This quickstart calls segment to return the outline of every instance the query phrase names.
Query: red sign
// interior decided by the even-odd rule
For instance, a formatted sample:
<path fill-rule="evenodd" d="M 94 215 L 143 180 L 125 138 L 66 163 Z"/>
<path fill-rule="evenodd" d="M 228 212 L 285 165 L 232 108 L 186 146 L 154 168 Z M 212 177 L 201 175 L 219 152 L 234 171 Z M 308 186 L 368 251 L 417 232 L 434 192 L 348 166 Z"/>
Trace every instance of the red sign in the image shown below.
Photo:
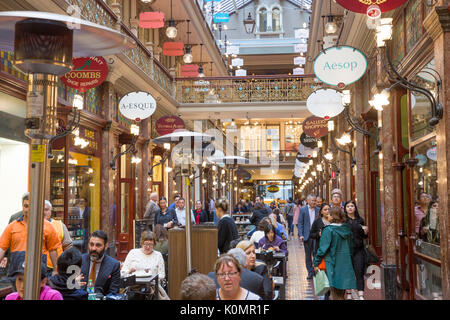
<path fill-rule="evenodd" d="M 318 139 L 328 134 L 328 122 L 329 121 L 319 117 L 313 116 L 306 118 L 303 124 L 303 131 L 304 131 L 306 135 L 317 138 Z"/>
<path fill-rule="evenodd" d="M 92 57 L 74 58 L 72 61 L 73 66 L 72 70 L 61 77 L 62 82 L 66 84 L 67 86 L 75 89 L 81 92 L 85 92 L 85 91 L 98 86 L 104 81 L 106 80 L 108 73 L 108 68 L 107 63 L 103 57 L 97 56 Z"/>
<path fill-rule="evenodd" d="M 164 135 L 169 134 L 179 129 L 185 129 L 185 125 L 184 121 L 180 118 L 176 116 L 164 116 L 162 117 L 156 121 L 155 128 L 158 134 L 160 135 Z"/>
<path fill-rule="evenodd" d="M 160 12 L 141 12 L 139 16 L 139 27 L 142 28 L 146 29 L 153 28 L 162 28 L 164 25 L 164 13 Z"/>
<path fill-rule="evenodd" d="M 332 172 L 331 175 L 331 179 L 336 179 L 336 172 Z"/>
<path fill-rule="evenodd" d="M 163 55 L 170 56 L 180 56 L 184 55 L 184 44 L 181 42 L 165 42 L 163 45 Z"/>
<path fill-rule="evenodd" d="M 381 12 L 385 12 L 390 11 L 402 5 L 407 0 L 336 0 L 337 3 L 344 7 L 344 8 L 357 13 L 367 14 L 368 8 L 374 5 L 378 5 L 381 11 Z"/>
<path fill-rule="evenodd" d="M 182 65 L 180 69 L 181 76 L 186 77 L 197 77 L 199 72 L 199 70 L 198 72 L 199 66 L 194 64 L 184 64 L 186 65 Z"/>

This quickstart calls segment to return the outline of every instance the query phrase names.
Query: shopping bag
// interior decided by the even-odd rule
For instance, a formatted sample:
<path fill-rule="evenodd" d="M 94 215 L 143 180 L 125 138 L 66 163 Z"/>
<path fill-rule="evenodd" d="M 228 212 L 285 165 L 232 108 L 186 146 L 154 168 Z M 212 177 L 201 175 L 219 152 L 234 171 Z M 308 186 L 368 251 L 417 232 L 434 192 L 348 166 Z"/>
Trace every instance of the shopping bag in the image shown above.
<path fill-rule="evenodd" d="M 315 296 L 321 296 L 328 292 L 330 288 L 329 283 L 326 272 L 321 270 L 313 277 L 313 282 L 314 286 Z"/>
<path fill-rule="evenodd" d="M 319 269 L 325 271 L 326 271 L 326 265 L 324 259 L 322 259 L 322 261 L 318 266 Z"/>

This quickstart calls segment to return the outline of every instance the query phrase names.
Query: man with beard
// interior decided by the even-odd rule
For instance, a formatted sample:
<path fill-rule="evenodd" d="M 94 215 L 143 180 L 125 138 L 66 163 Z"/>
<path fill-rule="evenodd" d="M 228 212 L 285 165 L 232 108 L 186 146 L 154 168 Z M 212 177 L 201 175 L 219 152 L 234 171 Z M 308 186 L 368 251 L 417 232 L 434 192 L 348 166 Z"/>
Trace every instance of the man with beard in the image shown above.
<path fill-rule="evenodd" d="M 107 233 L 101 230 L 97 230 L 92 233 L 89 239 L 88 247 L 90 252 L 82 255 L 82 267 L 81 267 L 83 278 L 84 276 L 83 282 L 88 284 L 89 280 L 92 280 L 96 292 L 100 292 L 105 296 L 109 294 L 118 294 L 120 286 L 120 263 L 113 258 L 105 254 L 105 250 L 107 249 Z"/>

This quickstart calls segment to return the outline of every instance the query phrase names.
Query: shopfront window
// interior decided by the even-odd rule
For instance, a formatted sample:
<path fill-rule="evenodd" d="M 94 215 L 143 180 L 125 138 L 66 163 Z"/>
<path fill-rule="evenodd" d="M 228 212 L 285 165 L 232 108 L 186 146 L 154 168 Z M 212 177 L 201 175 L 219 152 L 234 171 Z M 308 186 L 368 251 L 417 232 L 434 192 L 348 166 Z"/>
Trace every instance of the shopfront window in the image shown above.
<path fill-rule="evenodd" d="M 84 253 L 88 250 L 87 246 L 88 242 L 89 234 L 96 230 L 100 229 L 100 158 L 91 155 L 74 152 L 69 152 L 68 177 L 68 220 L 67 226 L 72 238 L 74 246 L 78 248 Z"/>
<path fill-rule="evenodd" d="M 412 126 L 411 139 L 414 140 L 420 138 L 432 132 L 434 128 L 428 123 L 432 116 L 431 102 L 424 94 L 416 92 L 410 92 L 410 105 Z M 433 76 L 433 72 L 428 68 L 434 68 L 434 60 L 433 60 L 414 77 L 413 81 L 420 86 L 432 92 L 436 97 L 436 90 L 435 79 Z"/>
<path fill-rule="evenodd" d="M 300 145 L 300 137 L 303 131 L 300 125 L 297 124 L 297 122 L 293 123 L 289 123 L 287 122 L 285 126 L 285 150 L 294 152 L 298 151 L 299 143 Z"/>
<path fill-rule="evenodd" d="M 53 150 L 54 157 L 51 161 L 50 188 L 50 200 L 52 204 L 52 213 L 53 217 L 62 220 L 64 219 L 64 206 L 65 184 L 65 148 L 58 150 Z"/>

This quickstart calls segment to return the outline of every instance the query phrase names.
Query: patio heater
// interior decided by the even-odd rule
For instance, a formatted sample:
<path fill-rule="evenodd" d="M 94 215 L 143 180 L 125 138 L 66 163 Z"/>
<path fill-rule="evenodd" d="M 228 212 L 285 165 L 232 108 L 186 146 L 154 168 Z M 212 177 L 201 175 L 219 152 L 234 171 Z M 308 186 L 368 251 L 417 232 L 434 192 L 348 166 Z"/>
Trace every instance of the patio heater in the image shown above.
<path fill-rule="evenodd" d="M 202 141 L 213 141 L 215 137 L 201 133 L 181 130 L 165 135 L 161 136 L 152 140 L 152 142 L 159 145 L 163 145 L 164 143 L 177 144 L 172 149 L 172 154 L 171 154 L 174 164 L 179 164 L 181 168 L 181 172 L 183 193 L 185 200 L 185 213 L 186 211 L 185 224 L 186 249 L 187 261 L 187 274 L 192 270 L 191 235 L 191 227 L 192 223 L 191 218 L 190 191 L 191 181 L 189 177 L 195 158 L 195 153 L 203 153 Z M 200 144 L 200 148 L 196 147 Z"/>
<path fill-rule="evenodd" d="M 44 12 L 26 11 L 0 12 L 0 48 L 9 51 L 14 51 L 14 63 L 19 69 L 28 74 L 28 83 L 25 128 L 25 135 L 29 137 L 31 142 L 31 167 L 29 175 L 30 193 L 30 206 L 27 230 L 27 243 L 25 273 L 25 300 L 39 300 L 40 292 L 40 280 L 44 215 L 44 189 L 48 163 L 49 140 L 55 137 L 57 118 L 57 88 L 58 78 L 71 70 L 72 66 L 72 57 L 83 57 L 115 54 L 134 46 L 133 40 L 119 32 L 91 22 L 69 16 Z"/>

